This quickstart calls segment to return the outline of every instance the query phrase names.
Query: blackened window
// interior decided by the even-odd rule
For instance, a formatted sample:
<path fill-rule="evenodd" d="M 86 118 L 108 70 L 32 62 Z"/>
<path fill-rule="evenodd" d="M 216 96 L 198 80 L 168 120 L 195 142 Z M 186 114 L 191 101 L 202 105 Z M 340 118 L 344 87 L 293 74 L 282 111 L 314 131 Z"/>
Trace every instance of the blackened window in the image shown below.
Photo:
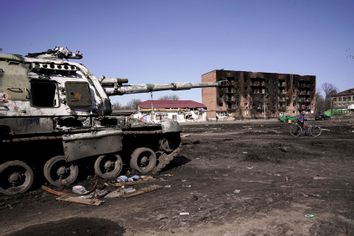
<path fill-rule="evenodd" d="M 56 93 L 57 95 L 57 87 L 55 82 L 54 81 L 44 80 L 31 80 L 31 101 L 33 106 L 40 107 L 54 107 L 58 105 L 57 98 Z"/>

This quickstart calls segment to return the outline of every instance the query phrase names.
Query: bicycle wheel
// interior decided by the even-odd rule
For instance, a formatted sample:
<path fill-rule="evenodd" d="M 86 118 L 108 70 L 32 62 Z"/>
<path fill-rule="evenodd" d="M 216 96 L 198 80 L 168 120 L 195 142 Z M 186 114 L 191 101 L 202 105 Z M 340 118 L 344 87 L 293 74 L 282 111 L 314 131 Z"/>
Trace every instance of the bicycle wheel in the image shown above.
<path fill-rule="evenodd" d="M 320 136 L 322 131 L 320 127 L 318 126 L 313 126 L 309 128 L 309 132 L 311 136 L 316 137 Z"/>
<path fill-rule="evenodd" d="M 289 132 L 292 136 L 297 137 L 301 135 L 302 134 L 302 130 L 301 126 L 297 125 L 299 124 L 293 124 L 295 125 L 290 125 L 290 129 Z"/>

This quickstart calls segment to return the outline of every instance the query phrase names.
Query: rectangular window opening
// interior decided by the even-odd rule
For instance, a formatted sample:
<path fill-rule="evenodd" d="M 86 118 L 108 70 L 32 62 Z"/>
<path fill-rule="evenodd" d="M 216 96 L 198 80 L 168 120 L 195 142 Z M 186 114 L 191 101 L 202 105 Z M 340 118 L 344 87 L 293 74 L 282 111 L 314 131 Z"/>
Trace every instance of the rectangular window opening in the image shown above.
<path fill-rule="evenodd" d="M 56 83 L 53 81 L 33 80 L 31 80 L 31 101 L 33 106 L 40 107 L 56 107 L 60 104 L 58 102 L 57 87 Z"/>

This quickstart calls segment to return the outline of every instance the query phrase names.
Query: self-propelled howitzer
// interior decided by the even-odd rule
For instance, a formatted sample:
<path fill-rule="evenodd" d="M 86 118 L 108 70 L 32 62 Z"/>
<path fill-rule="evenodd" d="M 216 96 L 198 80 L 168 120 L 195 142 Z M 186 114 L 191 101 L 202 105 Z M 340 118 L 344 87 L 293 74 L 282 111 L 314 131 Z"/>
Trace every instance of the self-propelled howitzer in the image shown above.
<path fill-rule="evenodd" d="M 183 83 L 132 85 L 127 85 L 128 80 L 120 79 L 104 78 L 96 79 L 83 64 L 69 61 L 69 59 L 82 59 L 82 54 L 78 52 L 74 53 L 63 47 L 58 47 L 42 52 L 29 54 L 25 56 L 14 54 L 0 54 L 0 192 L 4 194 L 13 194 L 25 192 L 32 186 L 35 176 L 42 172 L 46 180 L 54 186 L 68 186 L 74 183 L 78 177 L 79 167 L 85 167 L 101 178 L 109 179 L 117 177 L 122 171 L 123 163 L 131 170 L 144 174 L 149 173 L 157 173 L 169 163 L 178 153 L 180 149 L 180 128 L 177 122 L 171 121 L 166 121 L 161 124 L 147 124 L 120 117 L 113 116 L 109 96 L 166 90 L 178 90 L 202 87 L 214 87 L 220 84 L 201 84 Z"/>

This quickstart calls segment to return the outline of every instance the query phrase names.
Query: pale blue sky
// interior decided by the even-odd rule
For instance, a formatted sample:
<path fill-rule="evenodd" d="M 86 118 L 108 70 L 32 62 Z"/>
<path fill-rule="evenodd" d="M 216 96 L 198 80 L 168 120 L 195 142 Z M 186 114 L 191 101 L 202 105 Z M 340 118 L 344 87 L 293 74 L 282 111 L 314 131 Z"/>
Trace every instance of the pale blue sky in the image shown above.
<path fill-rule="evenodd" d="M 24 54 L 28 52 L 43 51 L 58 45 L 66 46 L 72 50 L 81 50 L 85 56 L 82 62 L 97 76 L 103 75 L 129 78 L 131 83 L 165 83 L 174 81 L 181 82 L 186 81 L 199 82 L 202 74 L 215 69 L 221 69 L 308 74 L 317 75 L 317 87 L 326 82 L 334 84 L 340 91 L 354 87 L 354 38 L 354 1 L 344 0 L 270 0 L 264 1 L 246 0 L 242 1 L 220 0 L 184 0 L 174 1 L 162 0 L 98 1 L 10 0 L 1 0 L 0 29 L 0 47 L 4 52 Z M 185 92 L 172 92 L 182 99 L 201 101 L 201 89 L 196 89 Z M 145 100 L 150 98 L 149 94 L 134 96 L 115 97 L 113 101 L 119 101 L 124 104 L 135 97 Z M 154 99 L 162 96 L 170 92 L 154 93 Z"/>

